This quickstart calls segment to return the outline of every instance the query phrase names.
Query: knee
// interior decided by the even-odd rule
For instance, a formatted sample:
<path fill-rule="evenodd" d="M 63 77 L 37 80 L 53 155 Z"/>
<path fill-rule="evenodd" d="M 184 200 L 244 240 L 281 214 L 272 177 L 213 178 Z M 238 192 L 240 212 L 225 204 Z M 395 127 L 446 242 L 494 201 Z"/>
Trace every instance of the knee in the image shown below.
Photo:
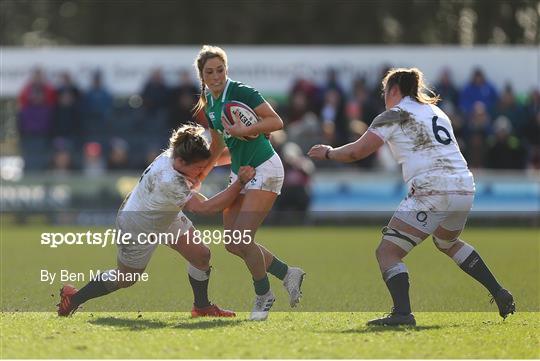
<path fill-rule="evenodd" d="M 210 264 L 211 254 L 211 252 L 209 248 L 205 246 L 206 247 L 201 247 L 197 254 L 197 259 L 196 261 L 197 265 L 202 266 L 201 268 L 204 268 Z"/>
<path fill-rule="evenodd" d="M 459 238 L 456 238 L 452 240 L 444 240 L 439 238 L 434 235 L 432 237 L 433 242 L 437 249 L 443 253 L 448 255 L 451 256 L 454 254 L 456 250 L 460 248 L 463 243 Z"/>
<path fill-rule="evenodd" d="M 384 257 L 385 253 L 384 247 L 382 241 L 378 246 L 375 251 L 375 256 L 377 260 L 381 260 Z"/>
<path fill-rule="evenodd" d="M 241 244 L 235 244 L 231 242 L 231 243 L 226 244 L 225 247 L 228 252 L 237 256 L 242 257 L 244 254 L 244 250 Z"/>

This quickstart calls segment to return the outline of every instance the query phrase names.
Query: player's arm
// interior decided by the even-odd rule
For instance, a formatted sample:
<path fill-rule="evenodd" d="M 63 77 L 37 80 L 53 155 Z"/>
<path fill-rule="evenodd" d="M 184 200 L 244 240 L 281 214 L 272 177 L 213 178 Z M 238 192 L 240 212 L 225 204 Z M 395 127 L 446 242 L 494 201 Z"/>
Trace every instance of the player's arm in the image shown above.
<path fill-rule="evenodd" d="M 233 136 L 238 136 L 240 137 L 256 135 L 263 133 L 268 134 L 283 128 L 283 122 L 279 115 L 275 111 L 266 101 L 265 101 L 253 109 L 255 113 L 259 118 L 258 122 L 248 127 L 241 122 L 238 122 L 233 125 L 230 125 L 224 122 L 224 128 Z"/>
<path fill-rule="evenodd" d="M 337 148 L 326 145 L 315 145 L 309 150 L 308 155 L 312 158 L 318 160 L 333 160 L 344 163 L 353 162 L 365 158 L 374 152 L 382 146 L 384 142 L 380 137 L 371 131 L 367 131 L 363 136 L 356 141 Z"/>
<path fill-rule="evenodd" d="M 228 156 L 228 151 L 222 158 L 223 152 L 226 147 L 222 137 L 216 130 L 210 128 L 211 138 L 210 151 L 211 155 L 208 164 L 199 177 L 199 181 L 202 183 L 214 167 L 218 165 L 223 165 L 230 164 L 230 156 Z"/>
<path fill-rule="evenodd" d="M 229 150 L 227 147 L 225 147 L 222 152 L 220 156 L 217 160 L 215 164 L 215 166 L 219 166 L 232 164 L 231 163 L 231 158 Z"/>
<path fill-rule="evenodd" d="M 238 174 L 238 179 L 228 187 L 226 189 L 209 199 L 205 199 L 205 197 L 197 193 L 186 203 L 185 208 L 187 211 L 200 214 L 209 214 L 219 212 L 231 205 L 245 185 L 248 182 L 255 176 L 255 169 L 249 166 L 240 167 Z"/>

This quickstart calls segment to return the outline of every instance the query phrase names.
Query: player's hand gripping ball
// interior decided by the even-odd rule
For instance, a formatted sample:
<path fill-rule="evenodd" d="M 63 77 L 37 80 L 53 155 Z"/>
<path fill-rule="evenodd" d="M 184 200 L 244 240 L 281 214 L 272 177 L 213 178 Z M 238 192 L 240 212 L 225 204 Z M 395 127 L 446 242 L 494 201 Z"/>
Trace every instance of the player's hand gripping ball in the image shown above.
<path fill-rule="evenodd" d="M 251 108 L 242 102 L 236 101 L 230 101 L 225 104 L 223 110 L 222 123 L 225 129 L 230 135 L 242 140 L 252 140 L 257 138 L 260 134 L 253 135 L 249 135 L 249 130 L 247 128 L 258 122 L 259 118 Z"/>

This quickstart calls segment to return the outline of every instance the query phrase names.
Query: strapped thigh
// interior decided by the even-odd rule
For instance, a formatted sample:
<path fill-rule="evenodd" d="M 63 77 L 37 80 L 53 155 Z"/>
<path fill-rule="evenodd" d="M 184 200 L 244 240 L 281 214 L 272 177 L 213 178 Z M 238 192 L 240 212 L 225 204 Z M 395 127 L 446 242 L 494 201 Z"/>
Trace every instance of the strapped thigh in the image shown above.
<path fill-rule="evenodd" d="M 417 245 L 422 242 L 421 238 L 405 232 L 387 226 L 382 229 L 383 239 L 393 243 L 408 253 Z"/>

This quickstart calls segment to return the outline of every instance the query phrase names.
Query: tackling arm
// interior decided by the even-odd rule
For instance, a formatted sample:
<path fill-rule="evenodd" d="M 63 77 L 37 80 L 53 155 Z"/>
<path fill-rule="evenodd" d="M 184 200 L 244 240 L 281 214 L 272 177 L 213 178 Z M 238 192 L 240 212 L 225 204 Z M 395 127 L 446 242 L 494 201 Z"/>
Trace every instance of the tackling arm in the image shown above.
<path fill-rule="evenodd" d="M 218 132 L 214 129 L 210 129 L 211 135 L 211 139 L 210 150 L 211 156 L 206 167 L 199 177 L 201 184 L 211 171 L 216 165 L 223 165 L 230 164 L 230 157 L 227 152 L 224 156 L 223 152 L 225 148 L 225 144 L 222 138 Z"/>
<path fill-rule="evenodd" d="M 252 167 L 246 166 L 239 169 L 238 179 L 226 189 L 209 199 L 198 193 L 195 193 L 193 197 L 186 203 L 185 208 L 187 211 L 200 214 L 210 214 L 222 211 L 224 209 L 230 206 L 234 201 L 247 182 L 253 178 L 255 174 L 255 169 Z"/>
<path fill-rule="evenodd" d="M 365 158 L 374 152 L 384 144 L 383 140 L 373 132 L 367 131 L 363 136 L 356 141 L 337 148 L 333 148 L 327 145 L 314 145 L 307 154 L 312 158 L 318 160 L 333 160 L 345 163 L 353 162 Z"/>

